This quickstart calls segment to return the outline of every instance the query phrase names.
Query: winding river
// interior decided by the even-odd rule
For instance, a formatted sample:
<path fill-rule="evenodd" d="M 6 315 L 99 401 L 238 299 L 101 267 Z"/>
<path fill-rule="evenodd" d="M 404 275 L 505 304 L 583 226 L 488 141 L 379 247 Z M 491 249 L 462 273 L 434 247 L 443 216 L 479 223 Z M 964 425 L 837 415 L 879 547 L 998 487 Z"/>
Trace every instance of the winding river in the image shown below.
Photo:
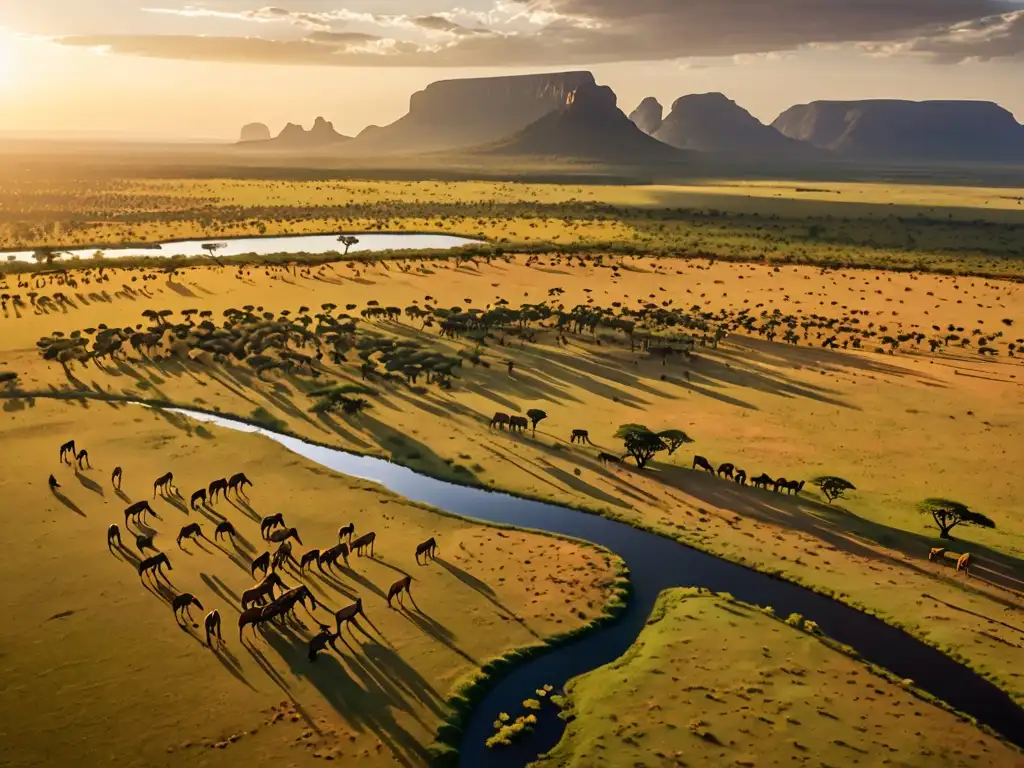
<path fill-rule="evenodd" d="M 985 724 L 1013 743 L 1024 748 L 1024 712 L 1005 692 L 949 657 L 880 620 L 794 584 L 748 569 L 659 536 L 595 515 L 491 491 L 454 485 L 417 474 L 409 469 L 381 459 L 358 456 L 312 444 L 237 421 L 175 408 L 175 413 L 233 430 L 262 434 L 294 452 L 339 473 L 377 482 L 398 494 L 470 518 L 531 528 L 591 541 L 621 556 L 629 569 L 634 594 L 619 620 L 511 670 L 489 693 L 470 718 L 463 737 L 459 764 L 467 768 L 523 766 L 558 743 L 565 726 L 551 707 L 545 707 L 533 734 L 504 749 L 490 750 L 483 743 L 494 731 L 492 723 L 500 711 L 520 713 L 522 701 L 545 683 L 559 688 L 572 678 L 616 659 L 633 644 L 645 623 L 660 592 L 671 587 L 696 586 L 729 593 L 748 603 L 773 607 L 780 616 L 796 612 L 818 623 L 823 633 L 855 649 L 862 657 L 902 678 L 911 678 L 919 687 Z"/>

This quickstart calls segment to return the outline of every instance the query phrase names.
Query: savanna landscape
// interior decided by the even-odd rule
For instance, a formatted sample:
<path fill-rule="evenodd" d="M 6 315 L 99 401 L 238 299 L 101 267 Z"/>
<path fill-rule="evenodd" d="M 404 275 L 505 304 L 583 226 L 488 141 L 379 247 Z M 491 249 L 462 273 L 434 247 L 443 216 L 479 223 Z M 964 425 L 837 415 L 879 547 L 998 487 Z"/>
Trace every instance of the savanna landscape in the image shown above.
<path fill-rule="evenodd" d="M 629 602 L 628 571 L 613 553 L 580 541 L 456 518 L 318 465 L 263 437 L 203 422 L 167 408 L 223 415 L 315 444 L 378 457 L 458 485 L 503 491 L 604 516 L 822 593 L 901 629 L 970 668 L 1024 706 L 1024 522 L 1019 513 L 1024 325 L 1015 190 L 838 183 L 808 191 L 798 181 L 645 187 L 485 182 L 111 178 L 83 173 L 84 182 L 9 176 L 0 223 L 6 248 L 34 251 L 34 261 L 7 261 L 0 276 L 0 384 L 5 506 L 20 543 L 6 560 L 3 727 L 9 765 L 40 765 L 56 759 L 166 765 L 357 759 L 364 764 L 447 764 L 456 759 L 461 719 L 494 677 L 576 633 L 598 632 Z M 708 593 L 669 590 L 627 656 L 560 689 L 540 688 L 521 711 L 495 713 L 494 754 L 529 737 L 531 713 L 561 710 L 569 731 L 540 765 L 809 764 L 1022 765 L 1019 747 L 828 639 L 814 623 Z M 171 244 L 149 259 L 67 258 L 63 249 L 106 244 L 329 232 L 344 238 L 334 253 L 174 258 Z M 449 251 L 360 253 L 359 241 L 382 231 L 460 233 L 480 244 Z M 238 637 L 242 592 L 264 583 L 264 573 L 282 580 Z M 240 473 L 251 482 L 215 496 L 209 483 Z M 375 533 L 372 552 L 337 551 L 368 533 Z M 138 573 L 155 553 L 166 553 L 172 569 Z M 223 638 L 206 634 L 204 616 L 217 609 Z M 96 735 L 109 721 L 121 724 L 116 741 Z M 407 574 L 410 591 L 387 597 Z"/>

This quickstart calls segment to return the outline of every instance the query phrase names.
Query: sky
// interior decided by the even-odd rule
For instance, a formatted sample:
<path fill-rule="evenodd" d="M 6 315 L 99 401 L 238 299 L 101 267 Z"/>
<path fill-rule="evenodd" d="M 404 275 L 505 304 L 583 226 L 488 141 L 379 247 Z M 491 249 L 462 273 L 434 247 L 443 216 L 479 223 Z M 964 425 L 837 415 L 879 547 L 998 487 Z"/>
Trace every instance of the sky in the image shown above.
<path fill-rule="evenodd" d="M 406 112 L 410 95 L 438 79 L 589 69 L 601 84 L 612 86 L 627 113 L 645 96 L 655 96 L 667 107 L 682 94 L 721 91 L 767 123 L 790 105 L 821 99 L 979 99 L 999 102 L 1024 122 L 1024 0 L 454 0 L 195 0 L 181 5 L 173 0 L 0 0 L 0 134 L 90 136 L 163 140 L 234 140 L 244 122 L 264 122 L 276 133 L 287 121 L 309 125 L 321 114 L 350 136 L 370 124 L 387 124 Z"/>

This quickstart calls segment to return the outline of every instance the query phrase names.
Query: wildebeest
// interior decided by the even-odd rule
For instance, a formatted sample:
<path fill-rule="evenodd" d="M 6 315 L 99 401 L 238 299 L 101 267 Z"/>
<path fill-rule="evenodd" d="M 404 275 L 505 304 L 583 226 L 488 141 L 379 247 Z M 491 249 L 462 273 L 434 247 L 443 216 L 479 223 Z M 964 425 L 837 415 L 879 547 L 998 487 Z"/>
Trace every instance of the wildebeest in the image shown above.
<path fill-rule="evenodd" d="M 354 523 L 350 523 L 339 528 L 338 535 L 338 540 L 341 541 L 344 537 L 350 543 L 355 531 L 355 527 Z"/>
<path fill-rule="evenodd" d="M 147 574 L 152 573 L 158 576 L 163 574 L 162 568 L 165 564 L 168 570 L 173 570 L 169 559 L 165 553 L 158 554 L 141 561 L 138 566 L 138 574 L 143 577 Z"/>
<path fill-rule="evenodd" d="M 218 494 L 226 495 L 228 484 L 227 479 L 221 478 L 210 483 L 208 487 L 208 492 L 209 500 L 211 504 L 216 500 Z"/>
<path fill-rule="evenodd" d="M 747 480 L 747 475 L 744 469 L 738 469 L 735 474 L 734 479 L 736 483 L 741 485 L 745 485 Z"/>
<path fill-rule="evenodd" d="M 600 452 L 597 457 L 598 461 L 603 464 L 619 464 L 622 462 L 622 458 L 616 455 L 605 452 Z"/>
<path fill-rule="evenodd" d="M 202 532 L 200 524 L 197 522 L 183 526 L 180 530 L 176 541 L 178 546 L 181 546 L 182 539 L 194 539 L 195 537 L 206 538 Z"/>
<path fill-rule="evenodd" d="M 231 522 L 226 520 L 219 523 L 218 524 L 215 529 L 215 540 L 219 540 L 220 536 L 227 536 L 232 538 L 237 535 L 235 528 Z"/>
<path fill-rule="evenodd" d="M 729 463 L 723 463 L 718 467 L 717 472 L 718 477 L 728 477 L 729 479 L 733 479 L 734 473 L 735 468 L 733 464 Z"/>
<path fill-rule="evenodd" d="M 421 554 L 425 558 L 435 559 L 438 548 L 436 538 L 432 537 L 427 540 L 416 547 L 415 556 L 418 565 Z"/>
<path fill-rule="evenodd" d="M 154 491 L 153 498 L 157 496 L 158 490 L 162 495 L 169 493 L 173 487 L 173 472 L 169 472 L 159 477 L 153 484 Z"/>
<path fill-rule="evenodd" d="M 149 533 L 147 534 L 140 534 L 136 536 L 136 547 L 141 555 L 144 550 L 148 549 L 158 553 L 159 551 L 154 544 L 155 533 Z"/>
<path fill-rule="evenodd" d="M 88 451 L 83 449 L 82 451 L 77 454 L 75 458 L 80 469 L 86 468 L 91 469 L 91 464 L 89 461 Z"/>
<path fill-rule="evenodd" d="M 189 505 L 192 510 L 197 510 L 199 505 L 205 505 L 207 502 L 207 491 L 204 489 L 200 489 L 191 494 Z"/>
<path fill-rule="evenodd" d="M 277 543 L 281 543 L 293 538 L 301 545 L 302 542 L 295 527 L 272 531 L 267 538 L 270 542 Z"/>
<path fill-rule="evenodd" d="M 274 596 L 273 589 L 276 587 L 280 588 L 283 593 L 286 589 L 284 583 L 278 574 L 273 572 L 265 576 L 261 582 L 253 587 L 244 591 L 241 597 L 241 604 L 243 610 L 247 609 L 251 604 L 256 603 L 262 604 L 266 598 L 273 600 Z"/>
<path fill-rule="evenodd" d="M 376 536 L 376 532 L 370 532 L 357 538 L 351 545 L 351 551 L 358 555 L 362 554 L 364 549 L 368 546 L 370 549 L 370 557 L 374 557 L 374 545 Z"/>
<path fill-rule="evenodd" d="M 498 412 L 494 414 L 488 428 L 496 428 L 502 429 L 509 425 L 511 418 L 507 413 Z"/>
<path fill-rule="evenodd" d="M 348 564 L 349 545 L 344 542 L 340 543 L 329 549 L 322 552 L 319 557 L 317 563 L 318 570 L 324 572 L 325 565 L 329 568 L 337 564 L 337 558 L 342 557 L 346 565 Z"/>
<path fill-rule="evenodd" d="M 337 631 L 340 635 L 342 625 L 350 622 L 354 622 L 357 615 L 361 615 L 365 616 L 361 598 L 357 598 L 354 603 L 335 612 L 336 626 Z"/>
<path fill-rule="evenodd" d="M 206 644 L 211 647 L 211 637 L 216 636 L 219 642 L 223 642 L 223 638 L 221 632 L 221 617 L 218 610 L 214 609 L 206 615 L 204 622 L 206 637 Z"/>
<path fill-rule="evenodd" d="M 412 576 L 408 575 L 395 582 L 390 586 L 387 597 L 387 601 L 389 608 L 393 607 L 392 602 L 393 598 L 398 597 L 400 605 L 404 605 L 402 594 L 404 592 L 411 595 L 411 586 Z"/>
<path fill-rule="evenodd" d="M 704 457 L 699 455 L 695 455 L 693 460 L 692 469 L 702 469 L 712 474 L 715 474 L 715 470 L 709 461 Z"/>
<path fill-rule="evenodd" d="M 253 484 L 246 476 L 244 473 L 238 473 L 231 476 L 228 481 L 228 491 L 234 490 L 237 496 L 245 495 L 244 490 L 244 486 L 247 485 L 252 486 Z"/>
<path fill-rule="evenodd" d="M 144 500 L 129 505 L 124 511 L 126 526 L 131 518 L 141 519 L 144 520 L 147 512 L 152 514 L 154 512 L 148 501 Z"/>
<path fill-rule="evenodd" d="M 300 559 L 300 565 L 299 567 L 300 573 L 304 572 L 307 567 L 318 562 L 321 556 L 321 549 L 312 549 L 303 554 Z"/>
<path fill-rule="evenodd" d="M 529 420 L 525 417 L 515 416 L 511 416 L 509 422 L 509 427 L 510 431 L 515 431 L 522 432 L 529 428 Z"/>
<path fill-rule="evenodd" d="M 75 442 L 73 439 L 60 446 L 60 452 L 59 461 L 70 464 L 72 462 L 66 460 L 66 456 L 70 453 L 71 457 L 74 459 L 76 455 Z"/>
<path fill-rule="evenodd" d="M 571 435 L 571 443 L 584 443 L 592 445 L 592 443 L 589 437 L 589 431 L 584 429 L 573 429 Z"/>
<path fill-rule="evenodd" d="M 265 575 L 270 568 L 271 562 L 271 555 L 269 551 L 264 552 L 251 561 L 251 574 L 254 578 L 256 570 L 261 570 Z"/>
<path fill-rule="evenodd" d="M 175 619 L 179 621 L 179 615 L 188 621 L 191 621 L 190 607 L 194 604 L 201 610 L 205 610 L 197 598 L 192 593 L 184 593 L 174 597 L 172 601 L 172 606 L 174 611 Z"/>
<path fill-rule="evenodd" d="M 114 468 L 111 477 L 111 481 L 112 485 L 116 490 L 120 490 L 123 473 L 122 468 L 118 466 Z"/>
<path fill-rule="evenodd" d="M 267 516 L 262 519 L 260 524 L 261 536 L 265 539 L 267 538 L 269 530 L 275 527 L 285 527 L 283 513 L 278 513 L 273 515 Z"/>
<path fill-rule="evenodd" d="M 118 548 L 122 548 L 122 544 L 119 527 L 115 524 L 111 524 L 108 528 L 107 535 L 108 548 L 112 547 L 115 541 Z"/>

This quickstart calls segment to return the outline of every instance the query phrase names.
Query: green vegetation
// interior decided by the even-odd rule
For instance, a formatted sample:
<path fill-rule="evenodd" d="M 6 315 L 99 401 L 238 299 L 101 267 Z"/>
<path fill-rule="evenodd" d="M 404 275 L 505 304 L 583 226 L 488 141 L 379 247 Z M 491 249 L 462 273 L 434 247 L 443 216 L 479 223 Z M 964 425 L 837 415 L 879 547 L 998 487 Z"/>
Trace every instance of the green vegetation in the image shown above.
<path fill-rule="evenodd" d="M 812 484 L 820 488 L 820 489 L 830 504 L 836 500 L 844 498 L 846 492 L 856 490 L 855 486 L 849 481 L 843 478 L 834 476 L 821 476 L 812 480 Z"/>
<path fill-rule="evenodd" d="M 950 531 L 955 527 L 962 524 L 988 528 L 996 528 L 995 522 L 983 514 L 970 510 L 967 505 L 960 502 L 942 498 L 927 498 L 918 505 L 919 511 L 932 517 L 940 532 L 940 537 L 946 539 L 951 538 Z"/>

